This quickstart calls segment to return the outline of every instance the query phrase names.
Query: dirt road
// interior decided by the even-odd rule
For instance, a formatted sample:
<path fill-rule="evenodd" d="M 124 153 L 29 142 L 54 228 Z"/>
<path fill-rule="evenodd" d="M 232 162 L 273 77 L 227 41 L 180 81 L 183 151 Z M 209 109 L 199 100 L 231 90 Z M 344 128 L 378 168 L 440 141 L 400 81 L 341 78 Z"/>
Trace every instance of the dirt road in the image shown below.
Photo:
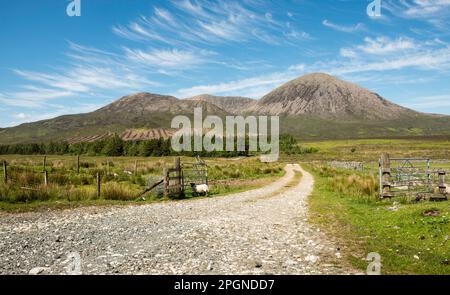
<path fill-rule="evenodd" d="M 0 215 L 0 274 L 49 273 L 118 274 L 343 274 L 351 272 L 342 266 L 336 249 L 321 232 L 313 228 L 307 221 L 307 198 L 313 187 L 313 177 L 297 165 L 287 165 L 285 176 L 274 183 L 259 189 L 227 196 L 189 201 L 160 203 L 151 205 L 101 208 L 82 208 L 73 210 Z M 303 173 L 300 183 L 286 189 L 295 176 L 295 169 Z"/>

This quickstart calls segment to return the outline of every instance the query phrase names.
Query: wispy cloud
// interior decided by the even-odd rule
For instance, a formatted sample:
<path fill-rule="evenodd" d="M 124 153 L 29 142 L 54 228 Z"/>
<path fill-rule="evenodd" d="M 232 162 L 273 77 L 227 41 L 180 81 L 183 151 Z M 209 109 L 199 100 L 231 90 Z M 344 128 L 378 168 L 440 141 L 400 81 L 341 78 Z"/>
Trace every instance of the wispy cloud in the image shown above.
<path fill-rule="evenodd" d="M 136 41 L 151 41 L 172 46 L 188 46 L 220 44 L 227 42 L 237 42 L 258 41 L 273 45 L 282 44 L 285 40 L 293 39 L 308 38 L 309 34 L 295 27 L 290 23 L 284 23 L 275 19 L 271 13 L 265 11 L 256 5 L 252 5 L 257 1 L 227 1 L 183 0 L 179 1 L 170 1 L 171 11 L 156 6 L 151 16 L 142 16 L 126 25 L 115 25 L 112 30 L 118 35 Z"/>
<path fill-rule="evenodd" d="M 327 20 L 323 20 L 322 24 L 325 26 L 337 31 L 348 33 L 352 33 L 363 30 L 365 29 L 365 25 L 362 23 L 360 23 L 350 26 L 336 24 L 332 22 Z"/>
<path fill-rule="evenodd" d="M 36 87 L 31 85 L 24 85 L 21 91 L 13 92 L 7 92 L 3 94 L 0 94 L 0 102 L 5 105 L 26 108 L 38 108 L 44 105 L 48 101 L 53 99 L 73 96 L 75 93 L 70 91 Z"/>
<path fill-rule="evenodd" d="M 419 42 L 419 41 L 402 37 L 392 40 L 386 37 L 380 37 L 373 39 L 366 37 L 363 44 L 348 48 L 341 48 L 340 53 L 344 59 L 340 60 L 339 59 L 326 63 L 331 66 L 330 71 L 340 74 L 362 72 L 399 70 L 407 68 L 442 70 L 446 71 L 450 69 L 450 47 L 444 41 L 437 42 L 436 40 Z M 320 67 L 325 64 L 319 62 Z"/>
<path fill-rule="evenodd" d="M 181 97 L 186 98 L 201 94 L 230 95 L 242 96 L 259 99 L 260 98 L 276 87 L 290 80 L 295 78 L 304 73 L 304 66 L 300 65 L 291 66 L 286 72 L 277 72 L 269 74 L 223 83 L 208 85 L 202 85 L 178 90 L 174 95 Z"/>
<path fill-rule="evenodd" d="M 447 30 L 450 22 L 450 0 L 404 0 L 400 1 L 396 0 L 386 0 L 382 2 L 384 7 L 393 14 L 402 18 L 422 20 L 431 24 L 437 28 Z"/>
<path fill-rule="evenodd" d="M 125 52 L 128 59 L 132 61 L 145 64 L 151 67 L 176 68 L 178 69 L 183 68 L 190 68 L 197 65 L 207 62 L 206 57 L 214 53 L 203 50 L 196 52 L 191 51 L 174 49 L 170 50 L 164 50 L 154 49 L 149 51 L 145 51 L 138 49 L 133 49 L 125 48 Z"/>
<path fill-rule="evenodd" d="M 442 108 L 450 107 L 450 94 L 440 94 L 442 95 L 427 96 L 419 97 L 411 99 L 410 102 L 407 102 L 406 105 L 411 108 L 419 109 L 423 110 L 432 111 L 442 112 Z"/>
<path fill-rule="evenodd" d="M 394 40 L 386 37 L 379 37 L 375 39 L 368 37 L 364 38 L 365 44 L 357 46 L 358 49 L 365 53 L 379 55 L 383 55 L 416 48 L 414 41 L 408 38 L 400 37 Z"/>
<path fill-rule="evenodd" d="M 43 110 L 35 111 L 37 110 L 24 110 L 17 113 L 13 113 L 11 117 L 11 121 L 4 127 L 16 126 L 25 123 L 29 122 L 33 122 L 50 119 L 67 114 L 74 113 L 85 113 L 93 111 L 101 107 L 101 105 L 97 104 L 77 104 L 73 106 L 54 105 L 50 108 Z"/>
<path fill-rule="evenodd" d="M 66 55 L 68 58 L 67 64 L 61 69 L 51 69 L 47 71 L 31 71 L 20 69 L 14 69 L 13 72 L 20 77 L 28 82 L 24 85 L 20 86 L 18 90 L 14 91 L 5 91 L 0 97 L 0 101 L 7 105 L 29 108 L 42 107 L 50 100 L 65 98 L 69 97 L 98 96 L 98 93 L 114 90 L 127 91 L 133 91 L 148 87 L 155 87 L 161 84 L 146 79 L 147 73 L 137 66 L 132 64 L 123 56 L 92 48 L 83 46 L 73 43 L 69 43 L 70 50 Z"/>

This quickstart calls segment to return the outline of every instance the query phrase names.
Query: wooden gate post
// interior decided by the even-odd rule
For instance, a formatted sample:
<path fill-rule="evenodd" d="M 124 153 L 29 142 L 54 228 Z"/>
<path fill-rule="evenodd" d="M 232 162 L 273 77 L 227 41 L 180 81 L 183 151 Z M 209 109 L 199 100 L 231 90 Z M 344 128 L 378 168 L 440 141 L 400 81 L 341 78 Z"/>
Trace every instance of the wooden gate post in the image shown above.
<path fill-rule="evenodd" d="M 446 172 L 444 171 L 439 171 L 438 175 L 439 179 L 439 192 L 444 195 L 446 194 L 446 190 L 445 179 Z"/>
<path fill-rule="evenodd" d="M 175 179 L 175 190 L 176 194 L 178 197 L 182 196 L 183 191 L 181 177 L 181 161 L 180 157 L 176 157 L 175 160 L 175 174 L 176 172 Z"/>
<path fill-rule="evenodd" d="M 7 164 L 6 160 L 3 160 L 3 164 L 4 180 L 5 185 L 8 181 Z"/>
<path fill-rule="evenodd" d="M 381 156 L 380 161 L 380 195 L 381 199 L 393 197 L 390 191 L 391 187 L 390 178 L 391 174 L 390 163 L 390 159 L 389 154 L 386 153 Z"/>

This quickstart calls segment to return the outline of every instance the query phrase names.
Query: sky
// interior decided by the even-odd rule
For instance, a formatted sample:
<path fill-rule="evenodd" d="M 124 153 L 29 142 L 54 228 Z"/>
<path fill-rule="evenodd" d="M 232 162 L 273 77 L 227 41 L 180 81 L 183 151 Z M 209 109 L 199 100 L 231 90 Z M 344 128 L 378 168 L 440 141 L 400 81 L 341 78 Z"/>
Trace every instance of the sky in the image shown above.
<path fill-rule="evenodd" d="M 147 92 L 171 95 L 181 98 L 202 94 L 247 96 L 258 99 L 288 81 L 311 72 L 324 72 L 361 85 L 396 103 L 424 112 L 450 114 L 450 0 L 381 0 L 381 16 L 368 15 L 367 7 L 373 0 L 242 0 L 238 1 L 172 0 L 161 1 L 143 0 L 80 0 L 80 16 L 68 16 L 67 8 L 73 1 L 65 0 L 0 0 L 0 128 L 15 126 L 22 123 L 52 118 L 60 115 L 93 111 L 123 96 L 138 92 Z"/>

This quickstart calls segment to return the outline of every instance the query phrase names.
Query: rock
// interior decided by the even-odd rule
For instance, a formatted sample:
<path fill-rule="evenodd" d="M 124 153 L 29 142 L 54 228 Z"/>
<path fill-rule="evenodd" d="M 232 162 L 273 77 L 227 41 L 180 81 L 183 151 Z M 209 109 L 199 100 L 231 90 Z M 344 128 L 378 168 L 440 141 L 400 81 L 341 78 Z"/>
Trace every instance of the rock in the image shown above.
<path fill-rule="evenodd" d="M 413 259 L 420 260 L 420 257 L 417 255 L 412 256 L 415 258 Z"/>
<path fill-rule="evenodd" d="M 438 210 L 427 210 L 423 212 L 423 216 L 428 217 L 435 217 L 440 216 L 440 211 Z"/>
<path fill-rule="evenodd" d="M 309 262 L 313 264 L 315 264 L 319 259 L 319 257 L 309 254 L 311 255 L 308 255 L 305 259 L 305 261 Z"/>
<path fill-rule="evenodd" d="M 288 260 L 283 264 L 286 266 L 293 266 L 297 264 L 298 263 L 290 259 Z"/>
<path fill-rule="evenodd" d="M 342 257 L 341 253 L 337 252 L 338 253 L 335 253 L 336 258 L 341 259 L 339 258 L 343 258 Z"/>
<path fill-rule="evenodd" d="M 213 269 L 212 264 L 213 264 L 211 260 L 208 264 L 207 268 L 205 269 L 208 271 L 212 271 Z"/>
<path fill-rule="evenodd" d="M 51 268 L 43 267 L 36 267 L 34 268 L 29 271 L 29 275 L 37 275 L 47 273 L 50 269 Z"/>

